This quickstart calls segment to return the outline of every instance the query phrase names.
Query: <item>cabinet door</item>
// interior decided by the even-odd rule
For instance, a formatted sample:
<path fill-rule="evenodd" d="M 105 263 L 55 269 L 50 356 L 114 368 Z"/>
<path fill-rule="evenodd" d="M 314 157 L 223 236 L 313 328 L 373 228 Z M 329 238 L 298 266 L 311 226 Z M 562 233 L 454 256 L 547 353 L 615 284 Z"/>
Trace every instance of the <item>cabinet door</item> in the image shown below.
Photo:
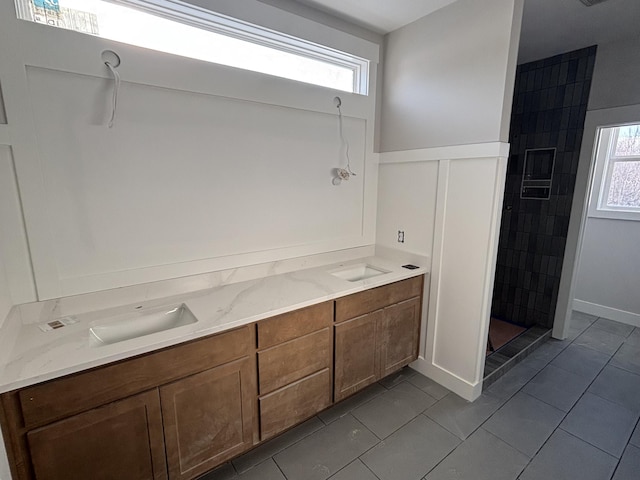
<path fill-rule="evenodd" d="M 383 310 L 379 310 L 336 325 L 335 330 L 335 383 L 334 400 L 339 401 L 373 383 L 378 379 L 379 367 L 379 356 L 377 347 L 378 325 L 383 316 Z"/>
<path fill-rule="evenodd" d="M 27 436 L 36 480 L 114 480 L 158 480 L 167 478 L 159 397 L 156 389 L 82 413 L 29 432 Z"/>
<path fill-rule="evenodd" d="M 420 328 L 421 299 L 419 297 L 385 308 L 380 330 L 380 366 L 381 370 L 380 377 L 384 377 L 405 366 L 417 359 Z"/>
<path fill-rule="evenodd" d="M 253 425 L 257 391 L 256 384 L 255 362 L 246 357 L 242 359 L 196 374 L 160 388 L 169 474 L 170 479 L 189 479 L 208 471 L 251 447 L 253 438 Z"/>

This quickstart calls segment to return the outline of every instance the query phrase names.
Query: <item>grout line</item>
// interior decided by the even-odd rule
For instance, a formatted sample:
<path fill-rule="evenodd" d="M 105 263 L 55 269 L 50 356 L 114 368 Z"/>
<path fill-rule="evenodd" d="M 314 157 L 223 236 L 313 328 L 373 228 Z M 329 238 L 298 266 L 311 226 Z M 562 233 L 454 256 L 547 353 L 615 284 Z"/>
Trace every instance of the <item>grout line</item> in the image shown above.
<path fill-rule="evenodd" d="M 270 457 L 270 458 L 276 466 L 276 467 L 282 474 L 284 478 L 288 480 L 288 478 L 285 473 L 282 469 L 277 462 L 274 457 Z"/>
<path fill-rule="evenodd" d="M 565 433 L 587 444 L 613 458 L 617 460 L 617 464 L 621 460 L 622 454 L 620 457 L 616 457 L 616 456 L 610 453 L 582 438 L 564 429 L 559 426 L 556 430 L 561 430 Z"/>

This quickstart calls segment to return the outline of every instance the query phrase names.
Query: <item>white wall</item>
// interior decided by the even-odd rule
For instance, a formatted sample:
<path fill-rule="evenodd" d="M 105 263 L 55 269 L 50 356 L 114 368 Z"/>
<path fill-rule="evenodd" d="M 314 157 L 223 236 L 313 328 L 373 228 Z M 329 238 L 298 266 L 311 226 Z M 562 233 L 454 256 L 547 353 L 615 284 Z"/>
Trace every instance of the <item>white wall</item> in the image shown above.
<path fill-rule="evenodd" d="M 425 162 L 391 163 L 381 163 L 379 170 L 379 196 L 377 230 L 376 240 L 379 245 L 427 256 L 432 256 L 434 230 L 436 210 L 436 201 L 438 170 L 438 161 Z M 405 232 L 404 243 L 398 243 L 398 230 Z"/>
<path fill-rule="evenodd" d="M 640 91 L 637 80 L 640 76 L 640 36 L 637 37 L 607 44 L 598 45 L 596 60 L 588 108 L 590 110 L 606 109 L 631 105 L 640 104 Z"/>
<path fill-rule="evenodd" d="M 518 0 L 492 0 L 488 2 L 459 1 L 388 35 L 386 41 L 381 127 L 381 162 L 379 173 L 377 240 L 379 244 L 432 258 L 429 292 L 429 308 L 423 312 L 423 328 L 426 332 L 419 359 L 414 367 L 471 401 L 480 394 L 481 388 L 500 211 L 508 146 L 498 141 L 507 138 L 520 26 L 523 4 Z M 405 231 L 405 244 L 397 243 L 397 230 Z"/>
<path fill-rule="evenodd" d="M 621 220 L 586 217 L 575 287 L 574 308 L 589 313 L 640 326 L 640 299 L 637 294 L 638 272 L 640 268 L 640 252 L 637 247 L 637 240 L 640 236 L 640 221 Z M 593 140 L 596 127 L 632 121 L 640 122 L 640 90 L 636 81 L 640 74 L 640 37 L 598 46 L 592 88 L 589 101 L 588 122 L 591 130 L 585 129 L 585 139 L 591 141 L 582 152 L 580 161 L 588 163 L 592 158 Z M 576 181 L 586 183 L 588 179 L 584 176 Z"/>
<path fill-rule="evenodd" d="M 0 5 L 0 35 L 13 40 L 0 42 L 1 81 L 10 124 L 0 128 L 0 145 L 5 141 L 10 148 L 0 152 L 0 167 L 19 188 L 3 195 L 11 200 L 0 213 L 3 231 L 2 255 L 12 261 L 9 283 L 16 288 L 15 303 L 46 299 L 375 244 L 377 169 L 373 145 L 378 44 L 335 29 L 255 0 L 249 8 L 236 2 L 192 0 L 197 4 L 371 59 L 371 95 L 365 97 L 155 52 L 93 37 L 16 20 L 11 2 Z M 123 80 L 115 129 L 106 128 L 112 81 L 99 56 L 104 49 L 115 49 L 123 60 L 119 70 Z M 344 164 L 333 97 L 341 96 L 352 167 L 359 175 L 338 188 L 331 185 L 332 169 Z"/>
<path fill-rule="evenodd" d="M 1 258 L 0 259 L 0 328 L 5 320 L 9 312 L 13 305 L 9 286 L 7 278 L 5 271 L 5 267 Z"/>
<path fill-rule="evenodd" d="M 426 286 L 429 303 L 423 312 L 423 335 L 419 360 L 412 366 L 470 401 L 478 397 L 481 391 L 491 295 L 494 274 L 501 201 L 503 193 L 508 146 L 500 143 L 383 153 L 381 157 L 378 220 L 378 238 L 381 245 L 431 257 L 430 285 Z M 397 229 L 405 230 L 405 244 L 397 243 Z"/>
<path fill-rule="evenodd" d="M 382 98 L 381 151 L 387 152 L 440 146 L 502 141 L 508 141 L 509 112 L 511 108 L 520 22 L 523 6 L 521 0 L 460 0 L 388 35 L 385 40 L 385 63 Z"/>

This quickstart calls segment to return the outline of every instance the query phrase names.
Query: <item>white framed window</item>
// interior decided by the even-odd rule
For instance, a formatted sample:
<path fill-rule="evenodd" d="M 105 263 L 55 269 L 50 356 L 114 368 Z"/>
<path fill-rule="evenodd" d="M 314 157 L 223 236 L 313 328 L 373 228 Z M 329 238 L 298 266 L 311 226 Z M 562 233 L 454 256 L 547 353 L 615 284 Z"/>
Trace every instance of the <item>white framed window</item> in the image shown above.
<path fill-rule="evenodd" d="M 18 18 L 71 30 L 137 46 L 209 62 L 257 72 L 357 94 L 368 95 L 369 61 L 354 55 L 212 12 L 177 0 L 16 0 Z"/>
<path fill-rule="evenodd" d="M 599 142 L 596 152 L 596 167 L 594 181 L 594 189 L 592 193 L 589 212 L 590 216 L 634 220 L 640 220 L 640 123 L 604 128 L 600 130 Z"/>

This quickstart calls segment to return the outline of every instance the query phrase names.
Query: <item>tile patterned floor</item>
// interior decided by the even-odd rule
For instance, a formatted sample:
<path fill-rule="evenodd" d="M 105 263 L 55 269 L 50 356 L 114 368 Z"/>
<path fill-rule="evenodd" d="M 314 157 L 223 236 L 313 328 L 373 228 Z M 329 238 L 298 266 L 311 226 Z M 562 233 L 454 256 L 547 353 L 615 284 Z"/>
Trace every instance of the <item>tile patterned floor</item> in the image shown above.
<path fill-rule="evenodd" d="M 407 368 L 324 412 L 297 427 L 204 476 L 201 480 L 513 480 L 639 480 L 640 473 L 640 329 L 575 312 L 567 341 L 550 340 L 488 388 L 476 402 L 469 403 L 423 376 Z"/>

